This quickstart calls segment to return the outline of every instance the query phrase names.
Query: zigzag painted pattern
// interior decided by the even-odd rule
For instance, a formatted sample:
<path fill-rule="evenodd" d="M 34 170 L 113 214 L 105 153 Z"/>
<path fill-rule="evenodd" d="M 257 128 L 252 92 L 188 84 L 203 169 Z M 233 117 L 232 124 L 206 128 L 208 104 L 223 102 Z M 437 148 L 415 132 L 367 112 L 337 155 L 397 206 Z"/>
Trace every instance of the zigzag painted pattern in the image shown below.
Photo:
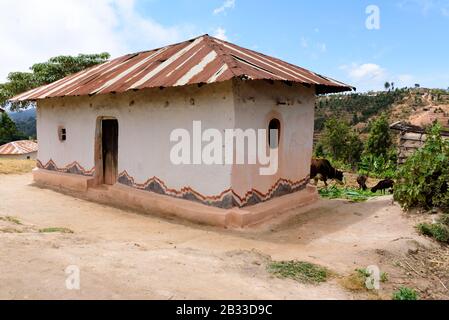
<path fill-rule="evenodd" d="M 162 180 L 156 177 L 148 179 L 145 183 L 141 184 L 136 183 L 133 177 L 132 177 L 125 171 L 119 174 L 118 183 L 131 187 L 150 192 L 196 202 L 207 205 L 226 209 L 230 209 L 236 207 L 245 207 L 254 205 L 278 197 L 296 192 L 304 189 L 307 185 L 310 179 L 307 177 L 300 181 L 296 182 L 286 179 L 279 179 L 275 185 L 269 189 L 268 193 L 263 193 L 255 189 L 248 191 L 244 197 L 239 196 L 234 190 L 230 189 L 223 191 L 220 195 L 214 196 L 205 196 L 190 187 L 185 187 L 180 190 L 170 189 L 166 185 Z"/>
<path fill-rule="evenodd" d="M 95 172 L 95 167 L 90 170 L 87 170 L 84 168 L 77 162 L 76 161 L 66 166 L 61 168 L 57 166 L 55 162 L 51 159 L 44 165 L 40 160 L 35 161 L 37 162 L 37 167 L 41 169 L 58 172 L 65 173 L 80 175 L 85 176 L 93 176 Z"/>

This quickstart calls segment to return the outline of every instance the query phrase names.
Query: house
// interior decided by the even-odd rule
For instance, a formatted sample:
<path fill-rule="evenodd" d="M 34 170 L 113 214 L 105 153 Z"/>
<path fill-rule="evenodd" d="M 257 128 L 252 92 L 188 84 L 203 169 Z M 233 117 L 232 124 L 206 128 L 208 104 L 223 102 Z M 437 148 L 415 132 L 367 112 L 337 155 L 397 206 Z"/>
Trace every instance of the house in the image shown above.
<path fill-rule="evenodd" d="M 399 142 L 398 147 L 398 164 L 404 164 L 408 158 L 412 155 L 419 149 L 423 147 L 426 141 L 427 137 L 426 133 L 426 129 L 418 126 L 399 121 L 400 122 L 393 123 L 389 129 L 400 132 Z M 443 139 L 449 139 L 449 131 L 443 130 L 441 133 Z"/>
<path fill-rule="evenodd" d="M 223 226 L 244 226 L 265 220 L 290 208 L 307 203 L 316 198 L 316 189 L 308 188 L 314 126 L 314 106 L 316 94 L 343 92 L 354 89 L 348 85 L 282 61 L 209 36 L 205 35 L 191 40 L 157 49 L 124 56 L 15 97 L 13 101 L 37 101 L 37 129 L 39 141 L 38 168 L 33 172 L 36 183 L 72 189 L 85 194 L 88 198 L 154 213 L 174 215 L 201 223 Z M 252 147 L 256 144 L 252 132 L 257 130 L 257 139 L 266 155 L 273 150 L 275 166 L 262 174 L 263 167 L 273 163 L 254 159 L 254 153 L 248 152 L 248 160 L 244 163 L 233 160 L 239 156 L 235 137 L 218 139 L 220 134 L 226 135 L 231 129 Z M 278 139 L 272 138 L 266 132 L 278 133 Z M 202 159 L 209 153 L 213 159 Z M 212 153 L 209 143 L 216 146 Z M 183 140 L 184 149 L 177 146 Z"/>
<path fill-rule="evenodd" d="M 17 141 L 8 143 L 0 146 L 0 159 L 31 160 L 37 160 L 38 145 L 35 141 L 27 140 L 23 140 L 21 141 Z"/>

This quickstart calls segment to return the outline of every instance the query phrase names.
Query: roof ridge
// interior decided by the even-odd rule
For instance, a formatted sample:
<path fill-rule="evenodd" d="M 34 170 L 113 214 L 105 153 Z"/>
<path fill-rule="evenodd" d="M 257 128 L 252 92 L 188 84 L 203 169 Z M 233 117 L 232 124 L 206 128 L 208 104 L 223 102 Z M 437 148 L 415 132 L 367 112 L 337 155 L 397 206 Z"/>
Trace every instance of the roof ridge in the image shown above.
<path fill-rule="evenodd" d="M 215 43 L 215 38 L 205 33 L 204 37 L 206 44 L 213 50 L 217 53 L 219 59 L 226 65 L 227 65 L 231 73 L 235 76 L 240 76 L 240 74 L 239 74 L 234 71 L 238 66 L 234 59 L 233 59 L 227 55 L 221 47 L 221 45 L 216 42 Z"/>

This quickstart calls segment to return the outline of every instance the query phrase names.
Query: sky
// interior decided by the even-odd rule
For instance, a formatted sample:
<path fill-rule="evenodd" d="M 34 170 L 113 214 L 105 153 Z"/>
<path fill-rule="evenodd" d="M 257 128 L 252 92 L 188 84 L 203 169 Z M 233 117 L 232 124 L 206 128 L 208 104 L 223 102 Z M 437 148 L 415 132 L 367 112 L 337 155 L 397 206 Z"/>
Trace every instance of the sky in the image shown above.
<path fill-rule="evenodd" d="M 355 86 L 358 91 L 381 90 L 386 81 L 395 83 L 396 87 L 413 86 L 417 83 L 424 87 L 449 88 L 449 0 L 314 0 L 82 0 L 0 0 L 0 82 L 5 80 L 10 71 L 26 71 L 33 64 L 61 54 L 69 54 L 109 52 L 114 57 L 129 53 L 152 49 L 189 39 L 206 33 L 248 48 L 277 57 L 291 63 Z"/>

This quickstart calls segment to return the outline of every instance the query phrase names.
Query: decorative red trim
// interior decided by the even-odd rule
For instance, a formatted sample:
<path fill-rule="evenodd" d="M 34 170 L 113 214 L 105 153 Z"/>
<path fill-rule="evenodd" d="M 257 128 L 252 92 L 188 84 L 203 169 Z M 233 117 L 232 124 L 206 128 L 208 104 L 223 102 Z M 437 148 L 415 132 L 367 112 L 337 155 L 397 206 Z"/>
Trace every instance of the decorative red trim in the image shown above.
<path fill-rule="evenodd" d="M 94 166 L 91 170 L 87 170 L 77 162 L 75 161 L 69 164 L 64 167 L 58 167 L 56 163 L 51 159 L 44 165 L 40 160 L 37 160 L 37 167 L 41 169 L 52 171 L 56 171 L 57 172 L 74 174 L 86 176 L 93 176 L 95 172 L 95 168 Z"/>
<path fill-rule="evenodd" d="M 289 189 L 284 193 L 292 193 L 304 188 L 310 179 L 309 177 L 295 182 L 288 179 L 280 179 L 265 193 L 253 188 L 250 190 L 242 197 L 231 188 L 224 191 L 218 195 L 206 196 L 200 193 L 189 186 L 179 190 L 168 188 L 165 182 L 157 177 L 152 177 L 142 184 L 136 183 L 134 178 L 129 175 L 127 171 L 123 171 L 119 176 L 118 181 L 120 183 L 137 189 L 157 192 L 151 189 L 152 184 L 156 184 L 156 187 L 160 187 L 159 193 L 178 198 L 184 198 L 187 196 L 192 196 L 203 203 L 216 206 L 221 206 L 226 197 L 230 196 L 235 200 L 236 204 L 235 206 L 243 207 L 249 205 L 256 195 L 256 202 L 264 202 L 278 196 L 277 193 L 282 193 L 280 190 L 287 187 Z"/>

